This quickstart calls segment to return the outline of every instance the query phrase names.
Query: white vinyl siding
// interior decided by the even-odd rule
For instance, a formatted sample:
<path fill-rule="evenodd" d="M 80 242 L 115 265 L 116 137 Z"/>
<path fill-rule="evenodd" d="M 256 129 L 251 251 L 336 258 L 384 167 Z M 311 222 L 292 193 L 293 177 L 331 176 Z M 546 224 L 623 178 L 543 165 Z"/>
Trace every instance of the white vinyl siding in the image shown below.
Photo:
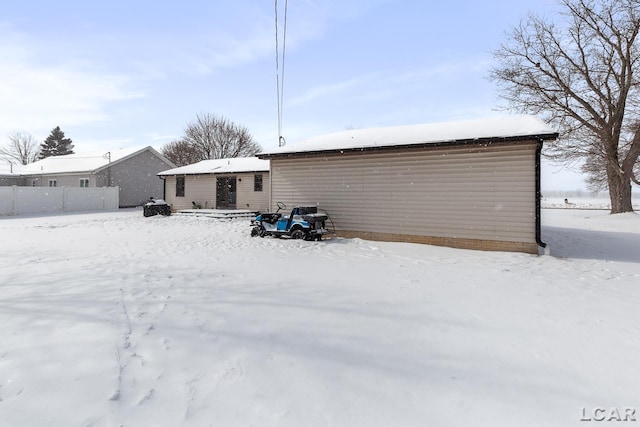
<path fill-rule="evenodd" d="M 184 196 L 180 196 L 176 197 L 176 176 L 166 176 L 166 189 L 167 193 L 165 197 L 167 202 L 171 205 L 173 210 L 192 209 L 192 201 L 200 204 L 202 208 L 206 208 L 211 209 L 215 208 L 216 188 L 216 181 L 214 175 L 186 175 L 184 178 Z"/>
<path fill-rule="evenodd" d="M 216 209 L 216 181 L 218 177 L 236 176 L 236 208 L 260 211 L 268 210 L 269 200 L 269 194 L 267 185 L 269 174 L 268 172 L 263 172 L 264 188 L 263 192 L 254 192 L 254 173 L 218 174 L 185 175 L 185 193 L 184 197 L 176 197 L 175 192 L 176 184 L 176 176 L 166 176 L 166 191 L 165 200 L 171 205 L 173 210 L 192 209 L 192 201 L 197 203 L 203 208 Z"/>
<path fill-rule="evenodd" d="M 469 146 L 353 152 L 319 155 L 298 155 L 291 157 L 276 157 L 271 159 L 271 209 L 279 201 L 292 205 L 316 205 L 328 211 L 337 230 L 464 239 L 535 243 L 535 142 L 525 143 L 521 142 L 509 145 Z"/>
<path fill-rule="evenodd" d="M 269 200 L 266 182 L 268 179 L 269 174 L 266 172 L 261 173 L 263 181 L 263 191 L 254 191 L 254 183 L 255 173 L 244 173 L 234 174 L 237 178 L 236 186 L 237 194 L 236 205 L 237 209 L 244 209 L 256 211 L 268 211 Z"/>

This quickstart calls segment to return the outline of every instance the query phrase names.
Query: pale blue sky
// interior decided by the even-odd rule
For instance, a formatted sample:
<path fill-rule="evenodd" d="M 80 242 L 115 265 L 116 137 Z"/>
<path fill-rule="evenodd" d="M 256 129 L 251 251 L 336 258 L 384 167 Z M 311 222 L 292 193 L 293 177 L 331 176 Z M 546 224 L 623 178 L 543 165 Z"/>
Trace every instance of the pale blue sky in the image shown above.
<path fill-rule="evenodd" d="M 57 125 L 74 141 L 76 152 L 151 145 L 157 148 L 181 135 L 186 123 L 205 112 L 221 115 L 247 127 L 265 150 L 277 146 L 277 121 L 274 0 L 130 1 L 112 0 L 108 2 L 3 0 L 0 26 L 0 144 L 11 131 L 27 131 L 40 141 Z M 289 0 L 282 133 L 289 142 L 350 127 L 365 128 L 478 118 L 502 115 L 495 85 L 486 79 L 493 60 L 491 52 L 504 40 L 504 34 L 530 11 L 550 15 L 557 7 L 553 1 L 533 0 L 448 1 L 330 0 Z M 580 179 L 547 166 L 546 188 L 581 188 Z M 281 20 L 284 12 L 284 0 L 279 0 Z"/>

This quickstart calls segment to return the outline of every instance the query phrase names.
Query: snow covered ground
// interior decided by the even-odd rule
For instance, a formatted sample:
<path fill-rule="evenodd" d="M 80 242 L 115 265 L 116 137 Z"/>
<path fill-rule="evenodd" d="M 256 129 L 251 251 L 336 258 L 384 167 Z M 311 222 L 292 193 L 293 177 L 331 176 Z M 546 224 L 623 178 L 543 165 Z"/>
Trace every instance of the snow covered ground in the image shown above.
<path fill-rule="evenodd" d="M 542 208 L 557 209 L 585 209 L 610 210 L 611 206 L 609 196 L 605 194 L 589 197 L 544 197 L 541 202 Z M 640 209 L 640 194 L 633 196 L 632 203 L 634 210 L 639 211 Z"/>
<path fill-rule="evenodd" d="M 251 238 L 247 219 L 225 220 L 189 216 L 143 217 L 140 210 L 41 217 L 0 217 L 3 250 L 0 259 L 0 425 L 6 426 L 586 426 L 584 419 L 618 410 L 621 417 L 633 412 L 640 421 L 640 214 L 608 215 L 606 211 L 544 209 L 543 240 L 549 243 L 551 256 L 461 250 L 423 245 L 340 239 L 315 242 Z"/>

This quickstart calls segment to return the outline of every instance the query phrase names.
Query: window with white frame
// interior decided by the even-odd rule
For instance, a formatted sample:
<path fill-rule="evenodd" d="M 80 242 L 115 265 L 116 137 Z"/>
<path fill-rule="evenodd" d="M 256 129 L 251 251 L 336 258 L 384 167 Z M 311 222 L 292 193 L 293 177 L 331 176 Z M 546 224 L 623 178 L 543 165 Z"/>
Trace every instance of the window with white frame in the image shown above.
<path fill-rule="evenodd" d="M 80 179 L 80 187 L 83 188 L 88 188 L 89 186 L 89 179 L 85 178 L 81 178 L 83 179 Z"/>
<path fill-rule="evenodd" d="M 48 186 L 51 187 L 57 187 L 57 180 L 55 179 L 49 179 L 48 182 Z"/>

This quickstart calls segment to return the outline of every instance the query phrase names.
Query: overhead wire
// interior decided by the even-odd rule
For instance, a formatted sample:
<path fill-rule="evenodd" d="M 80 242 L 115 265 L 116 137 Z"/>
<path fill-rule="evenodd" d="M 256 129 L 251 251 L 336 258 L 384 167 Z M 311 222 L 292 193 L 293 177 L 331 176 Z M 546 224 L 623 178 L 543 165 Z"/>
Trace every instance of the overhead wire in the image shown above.
<path fill-rule="evenodd" d="M 278 17 L 278 0 L 275 0 L 275 28 L 276 44 L 275 48 L 276 56 L 276 84 L 277 92 L 278 136 L 278 142 L 279 146 L 284 146 L 286 142 L 282 134 L 282 118 L 283 110 L 284 88 L 284 76 L 285 64 L 286 42 L 287 16 L 288 4 L 288 0 L 285 0 L 284 13 L 283 32 L 282 37 L 283 41 L 282 46 L 282 55 L 281 68 L 280 65 L 280 55 L 278 47 L 279 41 L 279 37 L 278 30 L 279 26 Z"/>

